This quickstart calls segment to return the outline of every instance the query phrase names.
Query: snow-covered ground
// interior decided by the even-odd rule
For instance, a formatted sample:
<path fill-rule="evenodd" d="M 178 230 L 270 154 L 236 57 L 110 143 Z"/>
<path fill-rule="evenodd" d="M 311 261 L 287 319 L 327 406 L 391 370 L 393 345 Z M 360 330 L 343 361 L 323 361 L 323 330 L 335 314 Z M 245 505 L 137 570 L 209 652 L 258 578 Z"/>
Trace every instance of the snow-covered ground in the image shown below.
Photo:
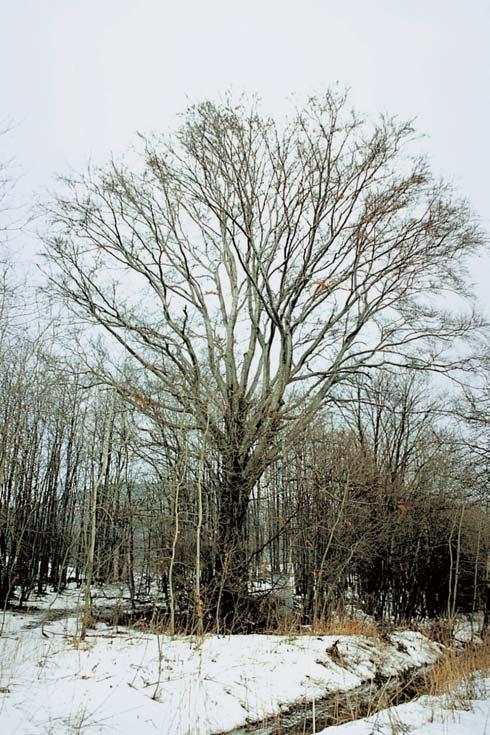
<path fill-rule="evenodd" d="M 79 602 L 79 591 L 73 590 L 65 595 L 32 601 L 42 610 L 20 613 L 5 612 L 0 640 L 0 735 L 52 735 L 109 733 L 139 735 L 158 733 L 169 735 L 208 735 L 229 730 L 277 714 L 298 702 L 317 699 L 331 692 L 350 690 L 378 674 L 391 675 L 434 661 L 442 648 L 419 633 L 407 631 L 395 633 L 386 641 L 356 636 L 207 636 L 202 639 L 170 637 L 121 628 L 115 629 L 101 624 L 80 644 L 78 618 L 74 610 Z M 117 589 L 104 594 L 117 596 Z"/>
<path fill-rule="evenodd" d="M 413 701 L 383 710 L 370 717 L 337 726 L 328 727 L 317 735 L 490 735 L 490 678 L 474 676 L 474 691 L 470 697 L 464 696 L 459 700 L 457 692 L 449 698 L 445 696 L 434 697 L 424 696 Z"/>

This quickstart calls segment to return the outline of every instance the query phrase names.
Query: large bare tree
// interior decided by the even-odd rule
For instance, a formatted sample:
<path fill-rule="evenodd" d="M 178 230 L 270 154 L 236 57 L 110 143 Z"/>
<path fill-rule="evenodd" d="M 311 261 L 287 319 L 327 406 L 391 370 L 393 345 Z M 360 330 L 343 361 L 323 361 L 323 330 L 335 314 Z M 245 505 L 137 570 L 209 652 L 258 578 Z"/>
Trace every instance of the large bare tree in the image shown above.
<path fill-rule="evenodd" d="M 108 331 L 139 368 L 140 380 L 129 383 L 115 370 L 98 368 L 107 380 L 155 422 L 205 436 L 218 458 L 219 507 L 215 570 L 222 611 L 230 611 L 246 585 L 244 525 L 251 492 L 267 466 L 278 456 L 282 442 L 290 442 L 311 421 L 337 384 L 375 366 L 390 365 L 444 370 L 449 363 L 444 351 L 476 325 L 474 314 L 453 315 L 445 308 L 449 294 L 464 294 L 464 258 L 482 244 L 483 238 L 466 202 L 454 197 L 450 186 L 433 178 L 426 160 L 418 155 L 412 126 L 390 117 L 369 124 L 350 111 L 344 94 L 331 93 L 310 102 L 283 124 L 262 115 L 257 106 L 204 103 L 190 108 L 175 136 L 145 139 L 143 156 L 132 166 L 116 163 L 64 180 L 64 189 L 49 207 L 51 220 L 45 247 L 52 263 L 49 287 L 66 299 L 77 314 Z"/>

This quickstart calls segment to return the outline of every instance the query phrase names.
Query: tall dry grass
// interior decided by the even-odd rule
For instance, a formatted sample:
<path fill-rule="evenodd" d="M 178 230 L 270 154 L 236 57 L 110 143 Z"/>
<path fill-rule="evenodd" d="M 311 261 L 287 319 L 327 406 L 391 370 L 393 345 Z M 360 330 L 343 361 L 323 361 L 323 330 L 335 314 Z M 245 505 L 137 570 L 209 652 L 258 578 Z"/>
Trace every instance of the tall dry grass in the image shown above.
<path fill-rule="evenodd" d="M 424 694 L 435 696 L 445 696 L 449 705 L 457 708 L 477 695 L 476 688 L 477 684 L 475 676 L 476 672 L 488 673 L 490 669 L 490 634 L 486 634 L 481 644 L 471 644 L 466 646 L 461 650 L 449 649 L 444 656 L 433 665 L 427 673 L 424 684 Z"/>

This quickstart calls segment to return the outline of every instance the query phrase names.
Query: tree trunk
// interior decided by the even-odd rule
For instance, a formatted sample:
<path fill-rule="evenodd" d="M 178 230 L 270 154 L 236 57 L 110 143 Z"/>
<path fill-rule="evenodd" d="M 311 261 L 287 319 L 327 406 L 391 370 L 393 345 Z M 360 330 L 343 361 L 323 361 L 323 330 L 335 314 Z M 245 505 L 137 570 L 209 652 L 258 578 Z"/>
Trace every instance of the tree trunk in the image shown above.
<path fill-rule="evenodd" d="M 216 568 L 210 596 L 211 606 L 215 615 L 217 628 L 231 630 L 236 629 L 243 624 L 243 616 L 246 611 L 248 596 L 249 568 L 246 520 L 248 503 L 254 485 L 238 470 L 234 470 L 225 474 L 224 483 L 221 487 L 216 546 Z"/>

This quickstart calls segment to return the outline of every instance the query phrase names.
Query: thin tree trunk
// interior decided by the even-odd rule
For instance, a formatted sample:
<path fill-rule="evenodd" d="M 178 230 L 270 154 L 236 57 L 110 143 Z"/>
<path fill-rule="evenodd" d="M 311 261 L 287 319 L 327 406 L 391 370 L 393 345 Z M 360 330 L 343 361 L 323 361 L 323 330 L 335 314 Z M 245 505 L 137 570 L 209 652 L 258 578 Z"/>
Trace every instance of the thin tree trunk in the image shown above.
<path fill-rule="evenodd" d="M 90 509 L 90 534 L 86 568 L 83 609 L 82 617 L 81 640 L 85 640 L 88 625 L 90 620 L 91 606 L 91 589 L 94 567 L 97 526 L 97 504 L 99 487 L 105 478 L 108 465 L 111 433 L 114 411 L 114 401 L 110 414 L 106 420 L 102 448 L 100 470 L 95 477 L 93 482 L 92 489 Z"/>

